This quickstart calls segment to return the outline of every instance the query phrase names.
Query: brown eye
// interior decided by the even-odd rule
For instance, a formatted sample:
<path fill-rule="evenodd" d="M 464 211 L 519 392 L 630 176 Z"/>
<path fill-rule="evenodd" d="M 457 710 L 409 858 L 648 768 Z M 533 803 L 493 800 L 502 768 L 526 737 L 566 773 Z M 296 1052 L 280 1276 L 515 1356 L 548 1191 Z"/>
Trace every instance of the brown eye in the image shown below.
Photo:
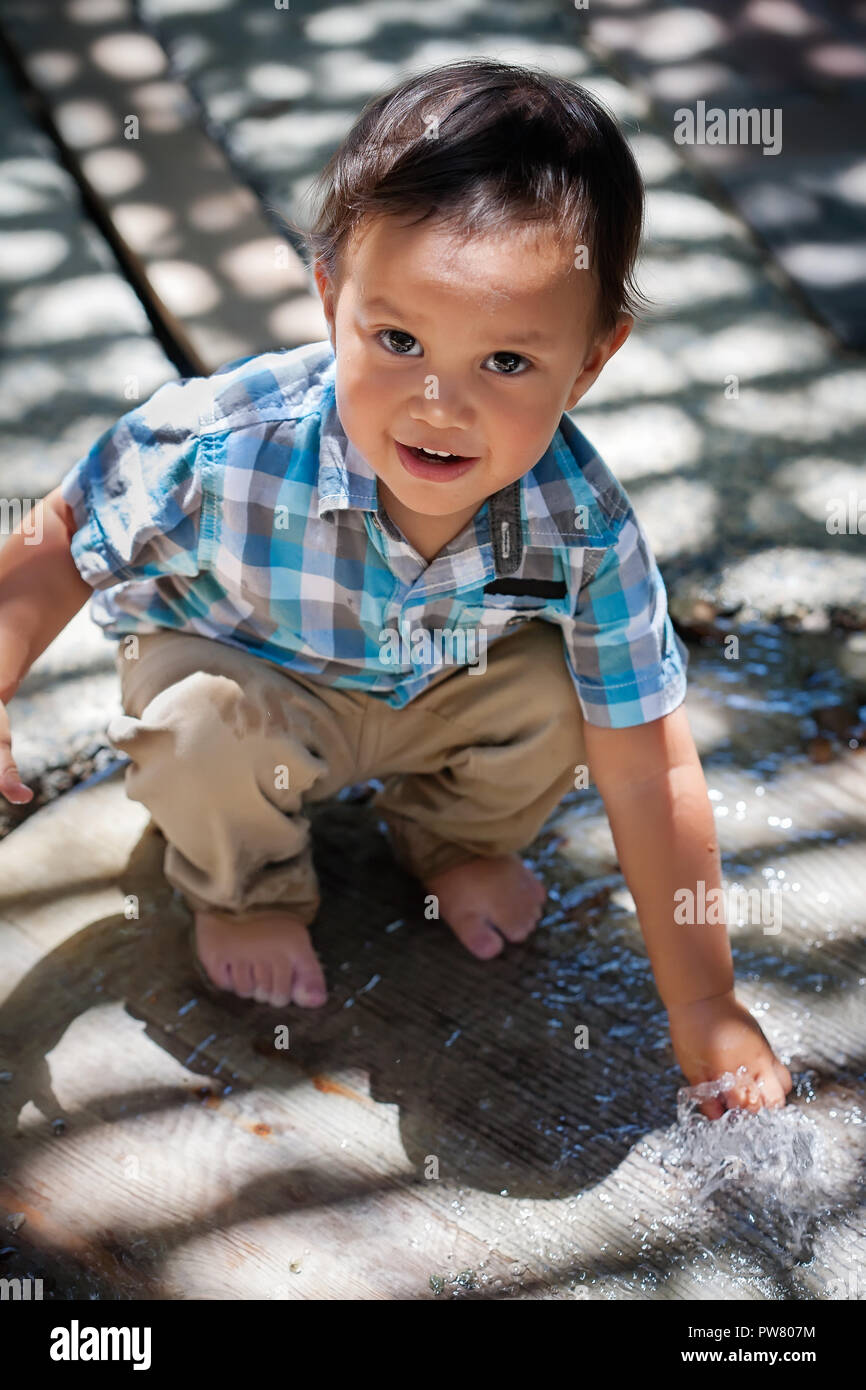
<path fill-rule="evenodd" d="M 504 351 L 492 354 L 490 360 L 501 359 L 505 359 L 507 364 L 504 370 L 495 372 L 495 374 L 504 375 L 517 375 L 522 374 L 525 369 L 521 369 L 520 364 L 522 363 L 528 366 L 527 359 L 523 358 L 522 355 Z"/>
<path fill-rule="evenodd" d="M 391 351 L 393 355 L 410 355 L 410 347 L 418 342 L 412 336 L 400 330 L 385 329 L 376 336 L 384 343 L 387 339 L 387 350 Z M 395 343 L 394 339 L 401 340 Z"/>

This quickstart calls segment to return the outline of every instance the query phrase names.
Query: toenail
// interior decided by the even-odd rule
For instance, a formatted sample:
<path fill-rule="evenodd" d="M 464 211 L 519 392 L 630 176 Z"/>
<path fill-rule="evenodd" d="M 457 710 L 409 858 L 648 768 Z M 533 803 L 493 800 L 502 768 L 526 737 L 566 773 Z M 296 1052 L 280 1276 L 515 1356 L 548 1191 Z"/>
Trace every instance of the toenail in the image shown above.
<path fill-rule="evenodd" d="M 327 997 L 327 992 L 322 986 L 318 985 L 309 986 L 305 985 L 300 985 L 296 992 L 296 998 L 298 1003 L 304 1004 L 312 1006 L 323 1004 Z"/>

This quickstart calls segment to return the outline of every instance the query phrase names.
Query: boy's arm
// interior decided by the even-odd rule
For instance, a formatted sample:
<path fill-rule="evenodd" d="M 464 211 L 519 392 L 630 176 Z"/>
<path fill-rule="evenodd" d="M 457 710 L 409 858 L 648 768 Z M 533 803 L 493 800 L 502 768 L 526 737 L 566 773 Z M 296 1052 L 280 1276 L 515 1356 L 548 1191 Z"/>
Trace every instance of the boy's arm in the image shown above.
<path fill-rule="evenodd" d="M 585 745 L 590 771 L 604 802 L 621 867 L 633 897 L 659 991 L 668 1013 L 674 1051 L 688 1081 L 693 1085 L 745 1068 L 724 1101 L 755 1111 L 765 1105 L 780 1105 L 793 1083 L 789 1072 L 773 1053 L 757 1022 L 735 998 L 732 956 L 726 925 L 713 923 L 678 924 L 674 919 L 676 890 L 688 889 L 697 895 L 697 883 L 703 879 L 707 892 L 721 888 L 721 868 L 715 825 L 702 769 L 682 703 L 675 711 L 650 723 L 624 729 L 607 729 L 585 723 Z M 704 1114 L 716 1119 L 726 1107 L 717 1097 L 700 1105 Z"/>
<path fill-rule="evenodd" d="M 26 535 L 20 529 L 10 535 L 0 551 L 0 794 L 16 802 L 31 799 L 20 780 L 12 757 L 9 724 L 4 705 L 12 698 L 31 666 L 90 597 L 93 589 L 83 580 L 72 559 L 70 544 L 75 525 L 58 487 L 34 506 L 41 510 L 41 516 L 28 515 Z"/>
<path fill-rule="evenodd" d="M 675 891 L 685 888 L 695 891 L 699 879 L 705 881 L 706 889 L 721 888 L 721 866 L 714 818 L 702 769 L 683 704 L 670 714 L 652 722 L 624 729 L 608 729 L 584 723 L 588 766 L 604 802 L 621 866 L 634 899 L 659 992 L 666 1007 L 725 993 L 733 988 L 733 966 L 727 928 L 722 924 L 693 928 L 687 943 L 683 936 L 688 929 L 674 921 Z"/>

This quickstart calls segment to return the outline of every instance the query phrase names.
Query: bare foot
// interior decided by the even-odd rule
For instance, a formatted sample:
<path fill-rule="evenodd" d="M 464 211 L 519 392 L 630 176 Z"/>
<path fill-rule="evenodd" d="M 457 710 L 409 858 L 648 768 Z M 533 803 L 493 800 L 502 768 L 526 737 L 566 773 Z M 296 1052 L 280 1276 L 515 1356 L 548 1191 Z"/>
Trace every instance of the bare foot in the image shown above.
<path fill-rule="evenodd" d="M 522 942 L 531 934 L 539 921 L 547 892 L 540 879 L 525 866 L 516 854 L 491 857 L 480 857 L 431 877 L 425 885 L 438 899 L 440 914 L 458 938 L 472 954 L 483 960 L 501 954 L 505 941 Z"/>
<path fill-rule="evenodd" d="M 322 968 L 315 953 L 307 927 L 288 912 L 276 909 L 272 914 L 256 913 L 246 918 L 202 911 L 194 912 L 197 953 L 208 976 L 217 987 L 278 1007 L 291 1003 L 310 1008 L 323 1004 L 328 996 Z"/>

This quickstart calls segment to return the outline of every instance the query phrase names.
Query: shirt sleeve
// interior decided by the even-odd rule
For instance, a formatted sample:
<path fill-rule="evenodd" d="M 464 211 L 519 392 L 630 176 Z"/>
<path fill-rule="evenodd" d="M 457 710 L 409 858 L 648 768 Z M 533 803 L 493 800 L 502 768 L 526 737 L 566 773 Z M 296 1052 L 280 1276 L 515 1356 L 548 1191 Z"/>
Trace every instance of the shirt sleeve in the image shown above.
<path fill-rule="evenodd" d="M 629 508 L 615 543 L 607 549 L 591 580 L 580 585 L 573 614 L 562 623 L 566 657 L 586 722 L 602 727 L 626 728 L 654 721 L 677 708 L 686 695 L 689 652 L 671 625 L 665 587 L 645 533 L 633 510 Z"/>
<path fill-rule="evenodd" d="M 71 555 L 82 577 L 95 589 L 106 589 L 121 582 L 174 574 L 192 576 L 200 572 L 199 555 L 202 503 L 202 440 L 199 433 L 204 378 L 190 378 L 164 384 L 144 404 L 129 411 L 103 433 L 89 451 L 61 480 L 60 493 L 72 511 L 76 528 L 71 540 Z"/>

